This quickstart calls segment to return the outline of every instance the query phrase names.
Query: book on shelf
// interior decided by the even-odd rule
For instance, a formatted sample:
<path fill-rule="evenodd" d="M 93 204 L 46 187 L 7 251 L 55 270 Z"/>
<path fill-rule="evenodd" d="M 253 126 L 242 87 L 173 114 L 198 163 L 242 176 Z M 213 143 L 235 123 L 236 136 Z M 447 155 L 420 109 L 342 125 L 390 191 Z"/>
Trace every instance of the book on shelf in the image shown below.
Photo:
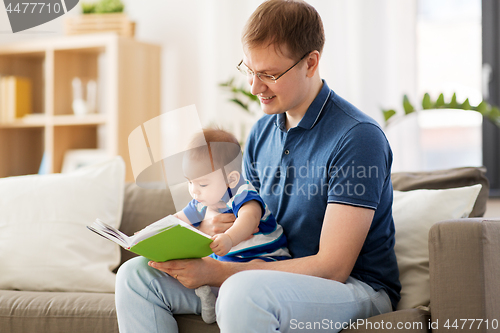
<path fill-rule="evenodd" d="M 30 79 L 28 78 L 17 76 L 2 76 L 0 79 L 0 122 L 6 123 L 15 121 L 16 118 L 21 118 L 28 114 L 32 114 L 32 84 Z"/>
<path fill-rule="evenodd" d="M 210 247 L 212 240 L 210 236 L 200 231 L 172 215 L 169 215 L 162 219 L 149 225 L 132 236 L 129 236 L 98 219 L 92 225 L 86 227 L 103 237 L 114 242 L 123 248 L 134 253 L 145 257 L 153 261 L 162 262 L 177 259 L 192 259 L 205 257 L 213 253 Z"/>

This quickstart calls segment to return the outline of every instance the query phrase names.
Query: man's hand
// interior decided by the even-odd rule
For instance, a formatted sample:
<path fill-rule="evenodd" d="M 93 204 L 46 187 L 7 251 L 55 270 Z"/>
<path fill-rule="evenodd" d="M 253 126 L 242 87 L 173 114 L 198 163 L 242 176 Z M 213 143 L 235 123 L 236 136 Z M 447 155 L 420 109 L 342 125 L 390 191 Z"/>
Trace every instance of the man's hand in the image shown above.
<path fill-rule="evenodd" d="M 202 221 L 199 227 L 199 230 L 211 236 L 218 234 L 222 234 L 231 227 L 236 219 L 235 215 L 230 213 L 226 213 L 224 214 L 220 214 L 216 215 L 211 218 L 206 219 Z"/>
<path fill-rule="evenodd" d="M 164 272 L 177 279 L 181 283 L 188 288 L 193 289 L 203 285 L 220 286 L 227 276 L 223 276 L 223 263 L 214 259 L 209 257 L 199 259 L 172 260 L 165 262 L 156 262 L 150 261 L 147 265 Z"/>
<path fill-rule="evenodd" d="M 223 256 L 227 254 L 233 246 L 233 243 L 230 236 L 226 234 L 218 234 L 212 237 L 213 241 L 210 245 L 211 248 L 214 253 L 219 256 Z"/>
<path fill-rule="evenodd" d="M 225 213 L 223 214 L 219 214 L 207 219 L 203 220 L 198 228 L 201 231 L 211 236 L 214 236 L 218 234 L 222 234 L 226 232 L 233 224 L 236 219 L 235 215 L 231 213 Z M 259 228 L 255 228 L 254 233 L 259 232 Z M 254 236 L 252 235 L 246 239 L 252 238 Z"/>

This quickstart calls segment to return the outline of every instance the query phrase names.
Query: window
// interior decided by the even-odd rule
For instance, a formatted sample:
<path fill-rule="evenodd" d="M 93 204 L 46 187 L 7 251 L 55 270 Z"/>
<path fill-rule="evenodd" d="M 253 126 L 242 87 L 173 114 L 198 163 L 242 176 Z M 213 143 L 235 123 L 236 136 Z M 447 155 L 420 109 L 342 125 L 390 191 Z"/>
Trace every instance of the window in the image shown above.
<path fill-rule="evenodd" d="M 450 101 L 454 93 L 461 104 L 467 97 L 471 105 L 477 105 L 482 101 L 481 60 L 481 0 L 418 0 L 417 29 L 417 63 L 418 73 L 417 94 L 419 100 L 413 102 L 419 108 L 424 93 L 429 93 L 434 101 L 443 92 L 446 102 Z M 482 117 L 478 112 L 464 111 L 441 111 L 424 111 L 419 115 L 420 139 L 423 170 L 431 170 L 465 166 L 482 166 Z"/>

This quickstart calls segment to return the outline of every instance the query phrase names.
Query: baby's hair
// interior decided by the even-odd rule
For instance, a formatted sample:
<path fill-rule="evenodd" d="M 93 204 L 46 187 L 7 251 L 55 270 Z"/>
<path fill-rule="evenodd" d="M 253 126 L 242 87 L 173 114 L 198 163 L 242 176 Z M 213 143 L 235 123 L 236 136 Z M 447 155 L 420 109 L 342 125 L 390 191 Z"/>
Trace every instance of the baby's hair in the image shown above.
<path fill-rule="evenodd" d="M 227 174 L 228 173 L 235 171 L 241 172 L 241 148 L 236 137 L 232 134 L 220 128 L 204 128 L 203 130 L 195 135 L 190 143 L 188 152 L 186 153 L 186 157 L 191 161 L 198 161 L 207 163 L 210 163 L 211 171 L 214 171 L 223 168 Z"/>

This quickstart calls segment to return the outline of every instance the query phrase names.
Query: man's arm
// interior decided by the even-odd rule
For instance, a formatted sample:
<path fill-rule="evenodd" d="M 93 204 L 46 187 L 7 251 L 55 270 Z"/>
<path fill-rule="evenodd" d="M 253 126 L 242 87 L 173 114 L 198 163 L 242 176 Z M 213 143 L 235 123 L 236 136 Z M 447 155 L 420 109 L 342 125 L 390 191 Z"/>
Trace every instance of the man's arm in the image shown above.
<path fill-rule="evenodd" d="M 328 205 L 325 214 L 320 240 L 319 250 L 316 255 L 300 258 L 274 262 L 255 261 L 247 263 L 238 263 L 222 262 L 209 258 L 190 260 L 178 260 L 162 263 L 150 263 L 151 266 L 167 273 L 172 276 L 177 276 L 178 280 L 188 288 L 195 288 L 205 284 L 219 286 L 228 278 L 235 273 L 246 270 L 258 269 L 275 270 L 320 277 L 334 280 L 344 283 L 350 275 L 367 235 L 374 215 L 374 210 L 371 209 L 333 203 Z"/>

